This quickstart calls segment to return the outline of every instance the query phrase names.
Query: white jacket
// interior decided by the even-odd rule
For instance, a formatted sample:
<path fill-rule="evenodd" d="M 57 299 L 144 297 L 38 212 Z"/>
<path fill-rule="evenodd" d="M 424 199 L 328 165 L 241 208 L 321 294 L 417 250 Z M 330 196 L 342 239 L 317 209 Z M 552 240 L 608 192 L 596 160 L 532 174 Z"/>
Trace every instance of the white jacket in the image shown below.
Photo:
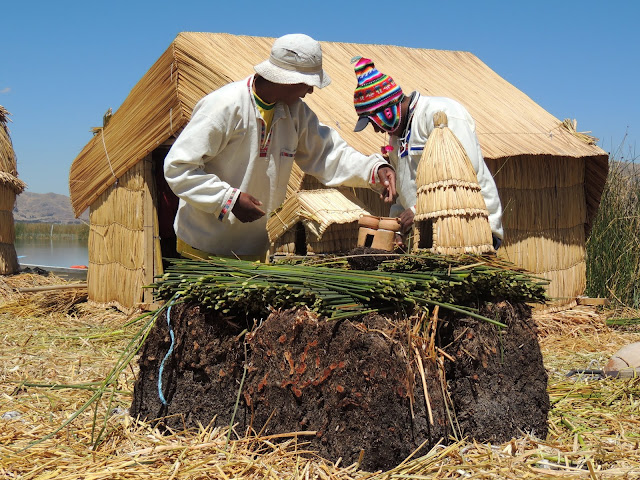
<path fill-rule="evenodd" d="M 264 122 L 257 108 L 252 91 L 253 75 L 244 80 L 228 84 L 202 98 L 194 108 L 191 119 L 174 143 L 164 161 L 164 173 L 169 186 L 180 199 L 174 226 L 177 236 L 192 247 L 217 255 L 262 255 L 268 248 L 266 225 L 269 214 L 283 203 L 294 159 L 304 172 L 313 176 L 327 186 L 380 187 L 377 177 L 377 167 L 387 164 L 380 155 L 365 156 L 346 144 L 336 131 L 320 123 L 314 112 L 301 100 L 290 106 L 283 103 L 276 103 L 271 132 L 267 138 L 264 132 Z M 261 201 L 267 214 L 255 222 L 242 223 L 231 212 L 240 191 L 249 194 Z"/>
<path fill-rule="evenodd" d="M 495 182 L 483 158 L 476 134 L 475 123 L 465 107 L 453 99 L 442 97 L 425 97 L 416 92 L 415 107 L 406 138 L 391 136 L 390 145 L 394 148 L 389 153 L 389 159 L 396 171 L 396 186 L 398 197 L 395 204 L 391 207 L 390 216 L 396 217 L 407 208 L 415 208 L 417 197 L 416 173 L 428 137 L 434 129 L 433 117 L 436 112 L 442 111 L 448 116 L 448 126 L 464 146 L 475 171 L 489 214 L 489 220 L 492 233 L 502 239 L 503 235 L 502 218 L 502 208 Z"/>

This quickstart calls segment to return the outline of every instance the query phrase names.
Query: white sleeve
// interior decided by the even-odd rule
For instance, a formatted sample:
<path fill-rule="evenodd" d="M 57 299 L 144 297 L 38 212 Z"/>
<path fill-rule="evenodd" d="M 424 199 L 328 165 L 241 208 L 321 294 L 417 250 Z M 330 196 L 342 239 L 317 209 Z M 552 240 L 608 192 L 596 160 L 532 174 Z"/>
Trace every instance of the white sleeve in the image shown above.
<path fill-rule="evenodd" d="M 489 220 L 491 227 L 492 233 L 503 239 L 502 214 L 502 210 L 498 192 L 494 179 L 484 160 L 481 149 L 475 130 L 475 123 L 468 112 L 464 110 L 463 115 L 457 114 L 448 115 L 448 125 L 451 130 L 460 141 L 465 149 L 476 173 L 478 182 L 489 214 Z"/>
<path fill-rule="evenodd" d="M 296 156 L 296 161 L 304 172 L 315 177 L 326 186 L 374 187 L 379 186 L 377 175 L 378 168 L 382 166 L 391 166 L 380 154 L 364 155 L 347 144 L 337 131 L 319 122 L 318 117 L 301 101 L 299 119 L 299 138 Z"/>
<path fill-rule="evenodd" d="M 205 172 L 205 159 L 215 157 L 222 148 L 226 141 L 226 130 L 208 116 L 195 109 L 192 118 L 176 140 L 164 161 L 164 171 L 165 177 L 172 191 L 181 199 L 204 212 L 225 216 L 231 210 L 239 192 L 214 174 Z"/>

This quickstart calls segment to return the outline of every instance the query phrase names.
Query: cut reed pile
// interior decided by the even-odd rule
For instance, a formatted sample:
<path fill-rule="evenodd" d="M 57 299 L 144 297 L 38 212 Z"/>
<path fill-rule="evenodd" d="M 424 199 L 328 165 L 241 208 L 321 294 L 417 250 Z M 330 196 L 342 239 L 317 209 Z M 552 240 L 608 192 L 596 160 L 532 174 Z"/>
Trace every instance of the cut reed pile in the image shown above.
<path fill-rule="evenodd" d="M 135 316 L 126 316 L 113 310 L 83 310 L 76 307 L 76 314 L 18 315 L 0 309 L 0 468 L 0 478 L 71 480 L 79 478 L 103 479 L 286 478 L 341 479 L 496 478 L 500 479 L 579 478 L 591 479 L 636 478 L 640 473 L 640 416 L 639 412 L 640 384 L 639 379 L 597 381 L 585 376 L 566 377 L 567 371 L 605 360 L 622 345 L 640 340 L 640 333 L 606 327 L 606 316 L 588 308 L 545 316 L 540 341 L 547 368 L 551 371 L 548 390 L 553 404 L 549 417 L 549 434 L 545 440 L 528 433 L 500 445 L 480 444 L 463 440 L 447 446 L 439 445 L 428 452 L 420 450 L 391 471 L 370 473 L 358 469 L 357 465 L 332 464 L 310 453 L 304 439 L 310 432 L 299 432 L 278 438 L 249 435 L 227 428 L 215 429 L 205 426 L 195 431 L 177 431 L 164 434 L 127 416 L 137 368 L 132 361 L 113 381 L 91 408 L 76 413 L 92 397 L 112 371 L 116 361 L 141 331 Z M 73 421 L 50 438 L 42 440 L 75 415 Z"/>
<path fill-rule="evenodd" d="M 69 313 L 75 305 L 86 303 L 87 298 L 87 290 L 86 283 L 78 282 L 64 282 L 58 277 L 52 274 L 46 275 L 23 273 L 15 276 L 0 276 L 0 308 L 2 312 L 24 317 L 29 316 L 39 316 L 56 313 Z M 21 289 L 28 289 L 34 287 L 46 287 L 39 291 L 32 291 L 22 292 Z M 60 286 L 62 281 L 65 287 L 71 288 L 45 290 L 47 287 Z"/>
<path fill-rule="evenodd" d="M 162 278 L 152 285 L 158 298 L 170 303 L 177 299 L 195 302 L 205 308 L 260 317 L 268 314 L 271 308 L 308 308 L 331 320 L 356 316 L 379 311 L 413 311 L 417 306 L 435 305 L 494 323 L 492 320 L 474 313 L 480 298 L 485 302 L 510 301 L 516 303 L 545 303 L 544 282 L 511 265 L 492 256 L 485 257 L 472 255 L 451 257 L 427 254 L 414 255 L 392 255 L 374 271 L 352 270 L 347 268 L 349 256 L 339 256 L 305 262 L 265 264 L 233 259 L 212 257 L 207 260 L 172 259 Z"/>

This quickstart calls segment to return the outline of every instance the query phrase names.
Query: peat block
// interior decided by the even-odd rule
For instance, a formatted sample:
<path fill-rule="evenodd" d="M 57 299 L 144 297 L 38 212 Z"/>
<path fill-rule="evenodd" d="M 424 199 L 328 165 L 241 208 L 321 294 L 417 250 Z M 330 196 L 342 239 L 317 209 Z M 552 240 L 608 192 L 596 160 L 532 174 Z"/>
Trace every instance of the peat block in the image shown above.
<path fill-rule="evenodd" d="M 356 462 L 364 451 L 361 467 L 366 470 L 391 469 L 424 443 L 424 449 L 461 435 L 481 441 L 504 442 L 527 431 L 544 438 L 547 432 L 548 397 L 546 373 L 528 306 L 504 304 L 487 307 L 484 313 L 508 326 L 501 329 L 484 321 L 460 315 L 441 316 L 428 339 L 414 335 L 411 320 L 373 314 L 362 318 L 328 321 L 304 309 L 273 312 L 265 320 L 227 317 L 192 304 L 173 305 L 168 322 L 165 313 L 158 318 L 143 347 L 139 361 L 140 373 L 135 385 L 131 414 L 174 431 L 206 425 L 225 426 L 232 422 L 239 436 L 250 430 L 264 435 L 294 432 L 308 432 L 299 439 L 309 443 L 308 448 L 333 462 L 341 457 L 344 465 Z M 174 335 L 174 348 L 160 367 L 171 345 L 169 324 Z M 157 381 L 162 368 L 162 383 Z"/>

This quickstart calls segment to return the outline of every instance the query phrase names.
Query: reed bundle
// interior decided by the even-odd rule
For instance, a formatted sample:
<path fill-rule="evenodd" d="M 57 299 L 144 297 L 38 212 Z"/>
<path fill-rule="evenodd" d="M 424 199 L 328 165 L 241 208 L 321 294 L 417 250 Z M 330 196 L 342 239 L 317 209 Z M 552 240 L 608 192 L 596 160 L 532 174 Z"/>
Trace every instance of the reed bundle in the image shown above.
<path fill-rule="evenodd" d="M 26 185 L 17 178 L 17 168 L 15 155 L 7 126 L 9 112 L 0 104 L 0 274 L 7 274 L 17 272 L 19 265 L 14 245 L 15 236 L 13 212 L 16 196 L 22 192 Z"/>
<path fill-rule="evenodd" d="M 464 148 L 453 132 L 449 129 L 446 115 L 442 112 L 437 112 L 434 116 L 434 129 L 429 136 L 424 148 L 423 154 L 418 166 L 416 179 L 417 189 L 417 198 L 414 228 L 417 240 L 414 244 L 414 249 L 427 249 L 434 253 L 449 254 L 466 253 L 481 254 L 493 251 L 491 230 L 488 220 L 488 213 L 474 169 Z"/>
<path fill-rule="evenodd" d="M 594 136 L 589 135 L 590 131 L 586 132 L 577 132 L 577 120 L 575 119 L 572 120 L 568 118 L 563 120 L 560 125 L 572 134 L 586 143 L 590 145 L 596 145 L 599 139 Z"/>
<path fill-rule="evenodd" d="M 87 290 L 86 286 L 80 286 L 77 288 L 70 287 L 70 288 L 32 293 L 22 294 L 20 297 L 2 304 L 2 308 L 5 312 L 23 316 L 44 315 L 58 313 L 69 313 L 76 305 L 86 302 L 87 298 Z"/>
<path fill-rule="evenodd" d="M 19 269 L 19 263 L 17 259 L 17 254 L 13 242 L 0 242 L 0 274 L 7 274 L 17 272 Z M 4 225 L 0 230 L 0 234 L 5 229 Z"/>
<path fill-rule="evenodd" d="M 194 301 L 204 307 L 225 312 L 248 312 L 265 316 L 271 308 L 306 307 L 331 319 L 351 317 L 375 311 L 388 311 L 411 310 L 420 305 L 436 305 L 491 321 L 472 312 L 478 300 L 508 299 L 517 302 L 545 302 L 545 294 L 541 282 L 521 270 L 512 270 L 506 263 L 474 256 L 433 260 L 425 256 L 399 256 L 398 260 L 383 262 L 384 267 L 376 271 L 346 270 L 346 257 L 335 257 L 324 264 L 287 263 L 263 264 L 231 259 L 211 258 L 205 261 L 174 259 L 161 279 L 151 286 L 158 297 L 165 300 L 178 295 L 184 300 Z"/>
<path fill-rule="evenodd" d="M 69 282 L 52 274 L 46 275 L 25 273 L 0 277 L 0 306 L 2 312 L 14 316 L 31 317 L 39 315 L 44 315 L 68 313 L 75 306 L 86 301 L 87 295 L 86 285 L 78 282 Z"/>

